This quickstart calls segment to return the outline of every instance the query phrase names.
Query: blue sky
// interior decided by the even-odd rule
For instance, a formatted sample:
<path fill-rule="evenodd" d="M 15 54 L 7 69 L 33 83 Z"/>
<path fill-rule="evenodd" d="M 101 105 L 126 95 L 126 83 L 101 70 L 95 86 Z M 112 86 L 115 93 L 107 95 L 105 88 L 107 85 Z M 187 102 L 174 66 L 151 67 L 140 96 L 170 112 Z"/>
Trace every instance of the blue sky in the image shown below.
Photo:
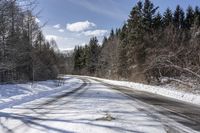
<path fill-rule="evenodd" d="M 53 38 L 57 41 L 59 48 L 63 50 L 68 49 L 72 49 L 76 45 L 83 45 L 89 41 L 92 36 L 97 36 L 101 43 L 102 37 L 108 35 L 112 28 L 116 28 L 121 27 L 126 20 L 132 8 L 138 0 L 38 0 L 39 3 L 37 9 L 38 11 L 41 10 L 41 12 L 38 18 L 41 25 L 46 22 L 47 22 L 46 26 L 42 29 L 47 39 Z M 177 4 L 178 4 L 185 9 L 190 5 L 194 7 L 195 6 L 200 6 L 200 0 L 151 0 L 157 6 L 159 6 L 159 11 L 162 12 L 168 7 L 174 10 Z"/>

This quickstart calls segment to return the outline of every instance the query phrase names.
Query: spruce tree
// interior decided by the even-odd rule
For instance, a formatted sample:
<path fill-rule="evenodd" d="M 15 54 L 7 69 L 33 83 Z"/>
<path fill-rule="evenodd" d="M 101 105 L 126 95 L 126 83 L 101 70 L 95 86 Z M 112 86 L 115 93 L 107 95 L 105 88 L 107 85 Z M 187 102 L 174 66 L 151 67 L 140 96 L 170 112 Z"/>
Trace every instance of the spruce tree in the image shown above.
<path fill-rule="evenodd" d="M 157 14 L 153 20 L 153 29 L 160 29 L 161 28 L 163 24 L 162 21 L 162 17 L 160 13 L 157 13 Z"/>
<path fill-rule="evenodd" d="M 184 12 L 180 6 L 179 4 L 176 8 L 175 12 L 174 13 L 173 20 L 174 26 L 178 29 L 184 28 L 184 19 L 185 17 Z"/>
<path fill-rule="evenodd" d="M 151 29 L 153 24 L 153 20 L 155 16 L 156 10 L 157 12 L 158 7 L 154 7 L 154 4 L 149 0 L 145 0 L 143 10 L 142 8 L 143 16 L 143 22 L 145 29 L 146 31 L 147 29 L 147 31 Z"/>
<path fill-rule="evenodd" d="M 86 63 L 88 72 L 91 74 L 95 74 L 96 69 L 98 64 L 98 58 L 100 51 L 100 49 L 97 38 L 96 37 L 92 37 L 94 38 L 91 38 L 88 46 L 89 47 L 88 56 Z"/>
<path fill-rule="evenodd" d="M 74 50 L 74 69 L 77 73 L 78 72 L 81 70 L 81 62 L 80 57 L 81 59 L 81 54 L 80 47 L 78 46 L 76 46 Z"/>
<path fill-rule="evenodd" d="M 200 10 L 198 6 L 196 7 L 195 8 L 194 16 L 195 18 L 195 26 L 196 24 L 199 28 L 200 24 Z"/>
<path fill-rule="evenodd" d="M 172 11 L 168 8 L 167 8 L 163 15 L 163 21 L 162 19 L 164 27 L 166 27 L 170 25 L 173 21 L 173 16 Z"/>
<path fill-rule="evenodd" d="M 142 11 L 143 5 L 141 1 L 139 1 L 136 6 L 134 6 L 130 14 L 127 25 L 127 45 L 128 43 L 127 50 L 127 58 L 128 58 L 127 62 L 128 66 L 134 66 L 137 60 L 137 54 L 139 54 L 135 51 L 139 48 L 137 47 L 141 47 L 142 43 L 144 29 L 143 26 L 143 16 Z"/>
<path fill-rule="evenodd" d="M 125 24 L 122 29 L 120 36 L 121 43 L 119 44 L 118 53 L 119 51 L 118 62 L 117 73 L 120 77 L 127 78 L 128 76 L 128 70 L 127 57 L 127 53 L 128 49 L 127 48 L 128 44 L 127 35 L 127 25 Z"/>
<path fill-rule="evenodd" d="M 194 22 L 195 16 L 193 8 L 190 6 L 189 6 L 186 13 L 185 25 L 187 29 L 190 29 Z"/>

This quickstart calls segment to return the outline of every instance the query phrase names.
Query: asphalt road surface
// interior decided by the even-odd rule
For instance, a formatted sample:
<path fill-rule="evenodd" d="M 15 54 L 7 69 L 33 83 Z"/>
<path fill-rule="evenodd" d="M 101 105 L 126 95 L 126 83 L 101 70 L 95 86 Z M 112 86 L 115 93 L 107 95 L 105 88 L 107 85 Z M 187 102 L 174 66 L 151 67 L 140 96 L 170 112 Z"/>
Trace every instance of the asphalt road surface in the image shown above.
<path fill-rule="evenodd" d="M 195 105 L 176 100 L 177 99 L 172 99 L 158 95 L 150 93 L 138 91 L 134 90 L 130 88 L 122 87 L 111 85 L 105 83 L 101 83 L 103 84 L 110 87 L 110 88 L 118 91 L 128 96 L 133 100 L 137 100 L 139 102 L 143 102 L 151 106 L 156 112 L 161 114 L 174 120 L 179 123 L 184 125 L 197 131 L 200 131 L 200 107 Z M 182 130 L 180 129 L 172 129 L 175 130 Z M 145 110 L 140 110 L 143 111 Z"/>

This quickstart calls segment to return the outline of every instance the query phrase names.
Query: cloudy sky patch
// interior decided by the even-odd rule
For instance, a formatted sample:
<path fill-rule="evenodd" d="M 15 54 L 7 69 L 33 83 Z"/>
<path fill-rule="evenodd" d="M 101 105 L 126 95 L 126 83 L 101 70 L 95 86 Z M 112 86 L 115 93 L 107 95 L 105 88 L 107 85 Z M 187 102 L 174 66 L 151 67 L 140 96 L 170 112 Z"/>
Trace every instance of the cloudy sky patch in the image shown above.
<path fill-rule="evenodd" d="M 66 29 L 72 32 L 80 32 L 94 28 L 94 27 L 97 25 L 93 23 L 88 21 L 87 19 L 87 21 L 75 22 L 76 23 L 67 24 Z"/>

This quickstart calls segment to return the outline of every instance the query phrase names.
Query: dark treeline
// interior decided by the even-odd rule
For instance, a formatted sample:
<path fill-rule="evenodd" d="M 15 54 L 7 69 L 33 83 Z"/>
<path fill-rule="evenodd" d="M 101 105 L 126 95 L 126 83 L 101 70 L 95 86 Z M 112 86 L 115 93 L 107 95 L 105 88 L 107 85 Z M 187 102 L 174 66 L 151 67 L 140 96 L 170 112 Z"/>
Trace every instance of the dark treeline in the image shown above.
<path fill-rule="evenodd" d="M 41 30 L 41 28 L 38 24 L 36 20 L 36 16 L 33 14 L 33 10 L 36 5 L 36 1 L 26 0 L 0 0 L 0 82 L 22 81 L 35 80 L 42 80 L 51 79 L 56 77 L 60 71 L 61 73 L 65 71 L 64 63 L 65 59 L 63 55 L 59 53 L 56 42 L 54 40 L 46 41 Z"/>
<path fill-rule="evenodd" d="M 95 37 L 91 39 L 88 45 L 84 46 L 76 46 L 74 53 L 74 74 L 81 74 L 97 76 L 116 79 L 125 79 L 139 82 L 154 83 L 161 83 L 163 78 L 169 79 L 165 81 L 171 81 L 171 80 L 185 84 L 184 77 L 195 79 L 196 81 L 200 80 L 200 14 L 199 6 L 194 8 L 189 6 L 187 10 L 185 11 L 178 5 L 174 11 L 168 8 L 163 14 L 158 12 L 158 8 L 149 0 L 145 0 L 144 3 L 140 1 L 134 6 L 129 16 L 129 18 L 122 28 L 116 29 L 116 31 L 112 30 L 108 38 L 105 37 L 101 46 L 98 44 L 98 40 Z"/>

